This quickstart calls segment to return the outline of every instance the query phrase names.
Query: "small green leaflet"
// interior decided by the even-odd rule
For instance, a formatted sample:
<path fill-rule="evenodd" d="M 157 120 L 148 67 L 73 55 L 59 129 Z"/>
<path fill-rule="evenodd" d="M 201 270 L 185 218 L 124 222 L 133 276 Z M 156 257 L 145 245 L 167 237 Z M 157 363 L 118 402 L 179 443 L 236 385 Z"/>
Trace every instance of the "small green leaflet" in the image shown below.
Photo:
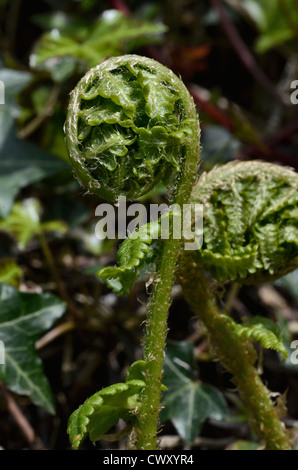
<path fill-rule="evenodd" d="M 164 408 L 162 409 L 160 417 L 162 422 L 171 420 L 177 431 L 181 437 L 186 443 L 191 444 L 200 432 L 203 424 L 207 418 L 212 418 L 215 420 L 225 420 L 228 416 L 228 408 L 225 400 L 221 392 L 213 386 L 208 384 L 202 384 L 196 380 L 196 367 L 194 359 L 194 349 L 192 344 L 187 342 L 179 342 L 169 341 L 167 347 L 167 351 L 164 363 L 164 384 L 168 389 L 163 395 L 163 400 Z"/>
<path fill-rule="evenodd" d="M 118 423 L 120 417 L 127 422 L 132 422 L 136 419 L 135 412 L 139 404 L 139 394 L 146 385 L 143 374 L 145 366 L 145 361 L 137 361 L 131 365 L 127 373 L 125 383 L 117 383 L 105 388 L 88 398 L 83 405 L 73 412 L 69 419 L 68 428 L 67 430 L 73 449 L 78 449 L 81 443 L 88 433 L 91 442 L 105 437 L 103 436 L 111 428 Z"/>
<path fill-rule="evenodd" d="M 160 228 L 159 221 L 158 221 L 143 225 L 139 230 L 132 233 L 121 245 L 117 253 L 116 259 L 119 266 L 102 268 L 98 271 L 97 275 L 102 278 L 113 291 L 120 295 L 127 295 L 138 278 L 142 270 L 146 265 L 150 264 L 152 256 L 152 249 L 149 253 L 150 246 L 153 239 L 157 238 Z"/>
<path fill-rule="evenodd" d="M 54 405 L 49 383 L 43 371 L 42 362 L 35 351 L 35 341 L 53 325 L 55 321 L 61 317 L 65 311 L 65 305 L 61 300 L 54 296 L 43 294 L 37 294 L 21 293 L 12 286 L 0 283 L 0 340 L 4 343 L 5 359 L 5 364 L 0 365 L 0 378 L 10 390 L 21 395 L 29 396 L 34 404 L 44 407 L 49 413 L 54 413 Z"/>
<path fill-rule="evenodd" d="M 253 318 L 245 325 L 240 325 L 235 322 L 231 317 L 224 315 L 221 316 L 234 327 L 235 332 L 238 336 L 244 340 L 250 340 L 259 342 L 264 348 L 268 349 L 272 349 L 282 354 L 286 360 L 288 353 L 283 343 L 282 337 L 277 325 L 271 320 L 267 318 L 263 317 L 257 316 Z"/>

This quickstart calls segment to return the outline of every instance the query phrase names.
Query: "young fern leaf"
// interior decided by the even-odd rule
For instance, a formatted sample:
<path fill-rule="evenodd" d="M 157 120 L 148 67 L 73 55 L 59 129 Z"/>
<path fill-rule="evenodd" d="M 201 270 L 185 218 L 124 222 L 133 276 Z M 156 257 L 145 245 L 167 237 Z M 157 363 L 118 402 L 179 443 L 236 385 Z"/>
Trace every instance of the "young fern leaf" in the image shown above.
<path fill-rule="evenodd" d="M 236 334 L 240 339 L 245 340 L 257 341 L 266 349 L 272 349 L 282 354 L 284 358 L 288 357 L 287 351 L 281 339 L 279 334 L 276 334 L 276 329 L 271 324 L 269 325 L 270 329 L 268 329 L 268 322 L 266 318 L 257 317 L 253 319 L 253 324 L 249 326 L 237 324 L 232 318 L 226 315 L 220 315 L 234 330 L 234 334 Z"/>
<path fill-rule="evenodd" d="M 146 386 L 143 375 L 144 365 L 144 361 L 137 361 L 131 365 L 127 373 L 126 379 L 125 383 L 119 383 L 105 388 L 88 398 L 83 405 L 73 412 L 69 419 L 68 428 L 67 430 L 73 449 L 78 449 L 80 445 L 88 433 L 91 442 L 97 440 L 118 423 L 120 417 L 127 422 L 133 422 L 135 418 L 135 412 L 138 407 L 139 393 Z"/>
<path fill-rule="evenodd" d="M 160 230 L 159 221 L 143 225 L 140 229 L 132 233 L 121 245 L 117 253 L 116 260 L 119 266 L 111 267 L 107 267 L 100 269 L 97 273 L 98 276 L 102 278 L 113 291 L 120 295 L 127 295 L 145 267 L 150 264 L 156 254 L 151 246 L 153 239 L 157 239 Z"/>
<path fill-rule="evenodd" d="M 73 412 L 69 419 L 68 428 L 67 430 L 73 449 L 77 449 L 88 434 L 91 441 L 94 441 L 104 437 L 105 433 L 118 423 L 120 418 L 129 423 L 133 423 L 136 419 L 136 412 L 139 406 L 140 393 L 146 385 L 144 378 L 145 361 L 140 360 L 133 363 L 129 368 L 126 375 L 125 383 L 117 383 L 105 388 L 88 398 L 83 405 Z M 162 384 L 161 392 L 168 389 Z"/>
<path fill-rule="evenodd" d="M 298 267 L 298 174 L 287 168 L 259 161 L 251 162 L 233 162 L 223 166 L 217 167 L 208 173 L 203 174 L 197 185 L 193 189 L 192 202 L 204 204 L 204 242 L 202 248 L 196 252 L 199 261 L 220 282 L 231 280 L 247 283 L 255 283 L 266 282 L 276 279 Z"/>

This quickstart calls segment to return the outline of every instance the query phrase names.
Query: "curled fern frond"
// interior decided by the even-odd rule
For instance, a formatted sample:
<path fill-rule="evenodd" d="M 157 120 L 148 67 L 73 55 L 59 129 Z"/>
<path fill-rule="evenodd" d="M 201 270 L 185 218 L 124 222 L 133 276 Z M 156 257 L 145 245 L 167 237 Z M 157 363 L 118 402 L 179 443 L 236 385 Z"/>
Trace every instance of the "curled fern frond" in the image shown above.
<path fill-rule="evenodd" d="M 220 315 L 227 322 L 234 328 L 234 332 L 237 336 L 243 340 L 250 340 L 259 342 L 265 349 L 271 349 L 276 351 L 282 354 L 286 358 L 289 356 L 280 336 L 268 321 L 268 319 L 259 317 L 255 318 L 251 325 L 240 325 L 235 322 L 231 317 L 224 315 Z"/>
<path fill-rule="evenodd" d="M 202 247 L 197 253 L 199 260 L 212 274 L 219 281 L 233 280 L 248 283 L 268 282 L 277 278 L 298 267 L 298 175 L 290 169 L 276 165 L 258 161 L 250 162 L 233 162 L 223 166 L 217 167 L 210 172 L 204 173 L 192 192 L 192 202 L 204 204 L 204 242 Z"/>
<path fill-rule="evenodd" d="M 71 95 L 66 122 L 66 140 L 70 161 L 80 182 L 86 189 L 99 195 L 108 200 L 113 200 L 122 195 L 132 200 L 145 194 L 161 181 L 166 185 L 180 169 L 186 153 L 185 148 L 198 133 L 198 123 L 193 114 L 193 109 L 188 92 L 178 77 L 166 67 L 151 59 L 134 55 L 108 58 L 92 69 L 82 78 Z"/>

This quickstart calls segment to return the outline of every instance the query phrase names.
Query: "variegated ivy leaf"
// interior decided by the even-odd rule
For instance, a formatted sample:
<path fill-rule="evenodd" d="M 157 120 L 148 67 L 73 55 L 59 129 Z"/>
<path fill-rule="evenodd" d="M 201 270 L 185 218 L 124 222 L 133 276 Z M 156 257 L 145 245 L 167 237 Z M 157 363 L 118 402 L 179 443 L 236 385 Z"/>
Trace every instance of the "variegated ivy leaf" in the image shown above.
<path fill-rule="evenodd" d="M 4 345 L 4 352 L 5 363 L 0 365 L 0 378 L 10 390 L 21 395 L 29 396 L 33 403 L 43 407 L 50 413 L 54 414 L 54 404 L 50 386 L 43 370 L 42 363 L 35 349 L 35 341 L 52 326 L 54 322 L 62 316 L 65 310 L 65 304 L 57 297 L 44 294 L 32 294 L 19 292 L 12 285 L 0 284 L 0 339 Z"/>

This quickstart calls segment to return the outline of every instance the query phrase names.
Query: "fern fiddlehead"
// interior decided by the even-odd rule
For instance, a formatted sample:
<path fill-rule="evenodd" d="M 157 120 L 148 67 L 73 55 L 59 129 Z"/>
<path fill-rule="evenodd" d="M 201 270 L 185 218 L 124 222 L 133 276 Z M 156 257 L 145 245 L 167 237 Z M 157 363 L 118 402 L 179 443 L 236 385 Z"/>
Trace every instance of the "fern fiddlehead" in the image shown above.
<path fill-rule="evenodd" d="M 152 189 L 159 182 L 169 183 L 172 177 L 179 171 L 185 157 L 185 150 L 188 142 L 198 134 L 197 120 L 187 96 L 187 92 L 182 83 L 171 71 L 154 60 L 134 55 L 128 55 L 105 60 L 88 72 L 81 80 L 72 92 L 66 124 L 66 141 L 70 159 L 77 177 L 84 187 L 108 200 L 115 200 L 122 195 L 130 199 L 138 198 Z"/>
<path fill-rule="evenodd" d="M 212 274 L 220 282 L 231 280 L 251 284 L 271 281 L 298 267 L 298 177 L 296 173 L 287 168 L 272 164 L 256 161 L 249 162 L 234 162 L 221 167 L 217 167 L 207 174 L 203 175 L 193 189 L 192 196 L 193 202 L 204 204 L 204 243 L 202 250 L 198 250 L 198 259 Z"/>
<path fill-rule="evenodd" d="M 92 69 L 82 78 L 72 93 L 69 105 L 65 129 L 69 158 L 79 182 L 89 191 L 109 200 L 115 200 L 120 196 L 125 196 L 130 200 L 144 195 L 158 183 L 162 182 L 166 185 L 173 183 L 172 202 L 181 206 L 190 202 L 191 190 L 196 178 L 199 158 L 199 140 L 200 130 L 194 103 L 182 81 L 171 71 L 154 60 L 134 55 L 108 58 Z M 142 392 L 137 413 L 138 417 L 135 432 L 136 447 L 140 449 L 155 449 L 157 444 L 156 436 L 160 406 L 160 395 L 168 312 L 175 269 L 180 247 L 180 240 L 171 238 L 163 241 L 156 265 L 156 271 L 153 281 L 148 307 L 144 353 L 145 365 L 144 380 L 147 385 Z M 171 220 L 168 233 L 172 233 Z"/>
<path fill-rule="evenodd" d="M 203 174 L 192 193 L 192 202 L 204 204 L 204 242 L 200 250 L 192 253 L 183 253 L 180 258 L 179 275 L 186 299 L 206 326 L 212 344 L 224 366 L 232 373 L 238 389 L 248 408 L 254 430 L 264 443 L 267 449 L 283 450 L 291 448 L 291 442 L 273 406 L 268 391 L 263 384 L 254 366 L 256 354 L 249 339 L 261 341 L 265 347 L 274 348 L 285 354 L 282 343 L 259 322 L 249 327 L 238 325 L 229 317 L 218 312 L 210 281 L 205 277 L 204 268 L 219 282 L 234 280 L 241 283 L 256 284 L 270 281 L 298 267 L 298 176 L 293 170 L 262 162 L 234 162 L 217 168 L 207 174 Z"/>

